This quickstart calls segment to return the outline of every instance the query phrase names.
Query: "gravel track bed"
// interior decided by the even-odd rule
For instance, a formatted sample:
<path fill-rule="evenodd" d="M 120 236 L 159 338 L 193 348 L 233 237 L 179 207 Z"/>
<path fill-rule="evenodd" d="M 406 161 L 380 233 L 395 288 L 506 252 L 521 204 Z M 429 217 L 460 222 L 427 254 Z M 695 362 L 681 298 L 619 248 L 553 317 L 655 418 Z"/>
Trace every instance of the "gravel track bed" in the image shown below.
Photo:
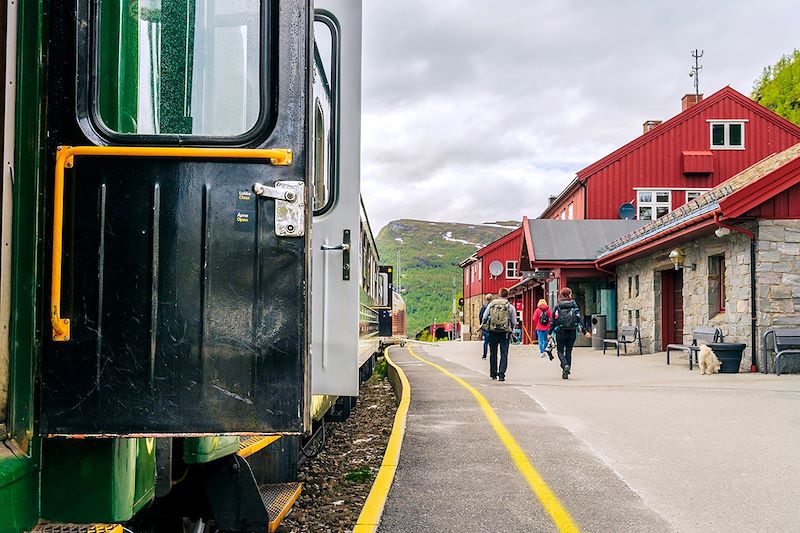
<path fill-rule="evenodd" d="M 396 409 L 395 398 L 388 380 L 376 375 L 362 386 L 357 404 L 346 423 L 326 423 L 326 442 L 324 450 L 316 457 L 306 460 L 301 468 L 299 479 L 304 485 L 302 494 L 279 529 L 280 533 L 298 532 L 321 533 L 352 531 L 377 474 L 389 439 Z"/>

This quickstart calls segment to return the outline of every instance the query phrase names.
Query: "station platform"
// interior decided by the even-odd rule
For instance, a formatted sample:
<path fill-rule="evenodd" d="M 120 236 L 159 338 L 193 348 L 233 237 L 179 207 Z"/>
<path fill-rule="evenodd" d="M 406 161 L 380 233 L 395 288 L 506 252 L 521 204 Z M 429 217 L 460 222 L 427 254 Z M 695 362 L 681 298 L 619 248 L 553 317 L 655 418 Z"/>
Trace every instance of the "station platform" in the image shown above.
<path fill-rule="evenodd" d="M 390 357 L 407 373 L 412 393 L 405 438 L 394 483 L 389 495 L 379 532 L 474 532 L 570 531 L 569 524 L 577 524 L 580 530 L 609 531 L 670 531 L 668 524 L 645 505 L 639 497 L 579 439 L 556 422 L 535 402 L 520 390 L 524 385 L 516 380 L 511 368 L 505 382 L 492 381 L 488 377 L 438 356 L 443 348 L 410 347 L 390 349 Z M 553 500 L 536 494 L 470 391 L 439 370 L 416 358 L 413 354 L 439 365 L 477 389 L 491 406 L 535 471 L 554 495 Z M 568 516 L 554 519 L 553 514 L 559 515 L 558 507 L 567 510 Z"/>
<path fill-rule="evenodd" d="M 788 530 L 800 520 L 798 508 L 791 503 L 798 497 L 800 422 L 800 376 L 748 374 L 702 376 L 689 370 L 684 357 L 667 366 L 663 354 L 617 357 L 586 348 L 576 349 L 571 379 L 562 381 L 558 362 L 539 358 L 536 346 L 512 346 L 506 383 L 490 380 L 479 342 L 453 342 L 390 348 L 390 356 L 407 374 L 412 393 L 405 436 L 394 482 L 389 493 L 379 531 L 387 533 L 429 531 L 443 532 L 598 531 L 623 532 Z"/>

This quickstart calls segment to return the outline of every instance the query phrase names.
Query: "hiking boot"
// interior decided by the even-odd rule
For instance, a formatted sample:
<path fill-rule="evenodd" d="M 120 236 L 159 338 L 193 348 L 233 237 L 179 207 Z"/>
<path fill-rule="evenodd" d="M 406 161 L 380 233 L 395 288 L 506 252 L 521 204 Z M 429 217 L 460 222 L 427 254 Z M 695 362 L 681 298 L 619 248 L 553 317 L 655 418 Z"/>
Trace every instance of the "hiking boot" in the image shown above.
<path fill-rule="evenodd" d="M 565 366 L 562 370 L 562 379 L 568 379 L 569 373 L 568 366 Z"/>
<path fill-rule="evenodd" d="M 500 382 L 504 382 L 505 380 L 505 379 L 504 375 L 500 375 L 498 378 L 498 379 Z"/>
<path fill-rule="evenodd" d="M 571 369 L 570 365 L 565 365 L 564 369 L 567 374 L 570 374 Z"/>
<path fill-rule="evenodd" d="M 483 355 L 485 356 L 482 356 L 482 358 L 483 360 L 487 359 L 487 356 Z"/>
<path fill-rule="evenodd" d="M 497 376 L 495 375 L 490 375 L 490 377 L 492 380 L 496 380 L 497 378 Z"/>

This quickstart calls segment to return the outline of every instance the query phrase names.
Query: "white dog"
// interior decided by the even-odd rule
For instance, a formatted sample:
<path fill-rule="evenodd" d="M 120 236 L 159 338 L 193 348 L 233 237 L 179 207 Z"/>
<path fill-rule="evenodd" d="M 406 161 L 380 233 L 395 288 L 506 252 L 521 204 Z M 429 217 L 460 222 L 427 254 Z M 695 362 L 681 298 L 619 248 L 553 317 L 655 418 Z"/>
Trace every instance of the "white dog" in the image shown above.
<path fill-rule="evenodd" d="M 698 355 L 698 362 L 701 374 L 713 374 L 719 372 L 721 364 L 716 355 L 710 347 L 703 345 L 700 349 Z"/>

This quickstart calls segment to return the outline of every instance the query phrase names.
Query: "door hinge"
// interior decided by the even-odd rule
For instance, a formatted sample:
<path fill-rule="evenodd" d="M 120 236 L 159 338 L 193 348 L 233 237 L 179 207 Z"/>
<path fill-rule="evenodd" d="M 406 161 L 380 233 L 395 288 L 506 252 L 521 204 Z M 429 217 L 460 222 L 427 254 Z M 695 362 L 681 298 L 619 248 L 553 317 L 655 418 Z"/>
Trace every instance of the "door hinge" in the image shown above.
<path fill-rule="evenodd" d="M 256 195 L 265 198 L 275 199 L 275 232 L 278 237 L 301 237 L 305 235 L 305 184 L 301 181 L 277 181 L 273 186 L 257 183 L 253 185 L 253 190 Z"/>

